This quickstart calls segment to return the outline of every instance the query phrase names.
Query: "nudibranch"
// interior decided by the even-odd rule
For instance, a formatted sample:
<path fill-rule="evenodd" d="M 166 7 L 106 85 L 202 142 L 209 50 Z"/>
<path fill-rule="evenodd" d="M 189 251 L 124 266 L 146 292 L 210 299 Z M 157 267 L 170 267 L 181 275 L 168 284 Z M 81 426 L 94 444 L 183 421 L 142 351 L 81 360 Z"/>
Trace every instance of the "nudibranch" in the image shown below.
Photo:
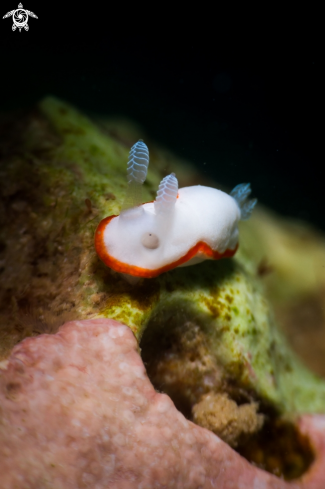
<path fill-rule="evenodd" d="M 198 185 L 178 189 L 178 182 L 174 173 L 167 176 L 161 181 L 155 201 L 138 205 L 137 198 L 142 185 L 146 178 L 149 161 L 149 150 L 141 139 L 131 149 L 127 168 L 128 186 L 127 195 L 120 214 L 107 217 L 100 222 L 95 233 L 95 249 L 101 260 L 109 267 L 128 276 L 150 278 L 155 277 L 176 267 L 193 265 L 207 259 L 219 259 L 233 256 L 238 249 L 238 222 L 249 218 L 257 200 L 246 200 L 251 191 L 250 184 L 239 184 L 228 194 L 217 189 Z"/>

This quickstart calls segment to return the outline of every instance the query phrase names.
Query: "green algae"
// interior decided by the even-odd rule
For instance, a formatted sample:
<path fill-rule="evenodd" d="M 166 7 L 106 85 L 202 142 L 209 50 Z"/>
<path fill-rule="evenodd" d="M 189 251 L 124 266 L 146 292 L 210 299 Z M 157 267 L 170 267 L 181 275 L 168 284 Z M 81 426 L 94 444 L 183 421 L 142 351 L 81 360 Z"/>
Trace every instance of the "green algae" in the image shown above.
<path fill-rule="evenodd" d="M 210 354 L 223 371 L 223 375 L 247 391 L 253 391 L 256 398 L 285 415 L 304 413 L 325 412 L 325 382 L 305 368 L 289 347 L 277 327 L 251 259 L 240 250 L 234 258 L 216 262 L 208 261 L 192 267 L 176 269 L 151 280 L 145 280 L 134 286 L 127 283 L 117 274 L 104 266 L 95 254 L 93 238 L 97 224 L 106 216 L 119 213 L 126 189 L 126 163 L 130 146 L 102 130 L 98 125 L 67 104 L 54 98 L 47 98 L 39 104 L 37 116 L 27 122 L 18 155 L 7 158 L 6 179 L 16 183 L 17 189 L 10 189 L 10 183 L 4 188 L 8 195 L 8 209 L 20 202 L 31 202 L 20 212 L 20 218 L 25 221 L 27 241 L 10 253 L 11 269 L 2 284 L 4 301 L 13 296 L 19 308 L 24 309 L 24 303 L 35 309 L 34 316 L 43 316 L 46 308 L 59 317 L 65 311 L 81 319 L 100 317 L 112 318 L 127 324 L 140 342 L 146 330 L 164 328 L 171 324 L 190 322 L 198 326 L 205 336 Z M 163 174 L 162 168 L 169 166 L 153 157 L 151 161 L 144 191 L 144 200 L 152 200 Z M 6 235 L 1 236 L 2 243 L 11 236 L 14 243 L 22 223 L 8 214 Z M 17 323 L 10 345 L 34 331 L 21 332 L 17 315 L 11 312 L 13 321 Z M 18 256 L 21 269 L 16 272 L 14 263 Z M 11 283 L 11 289 L 6 288 L 6 279 Z M 17 180 L 17 173 L 24 177 Z"/>
<path fill-rule="evenodd" d="M 227 377 L 235 380 L 242 387 L 255 393 L 258 398 L 269 403 L 282 413 L 324 412 L 325 400 L 325 388 L 324 381 L 306 369 L 289 347 L 283 335 L 278 329 L 268 303 L 264 297 L 260 284 L 241 264 L 239 258 L 215 263 L 205 262 L 199 266 L 200 270 L 190 267 L 186 269 L 177 269 L 161 278 L 162 288 L 159 301 L 153 314 L 156 318 L 153 327 L 158 328 L 179 311 L 177 321 L 185 323 L 191 320 L 203 330 L 209 343 L 209 348 L 216 360 L 217 364 L 222 366 Z M 174 280 L 177 284 L 174 291 L 170 293 L 170 286 L 175 287 Z"/>

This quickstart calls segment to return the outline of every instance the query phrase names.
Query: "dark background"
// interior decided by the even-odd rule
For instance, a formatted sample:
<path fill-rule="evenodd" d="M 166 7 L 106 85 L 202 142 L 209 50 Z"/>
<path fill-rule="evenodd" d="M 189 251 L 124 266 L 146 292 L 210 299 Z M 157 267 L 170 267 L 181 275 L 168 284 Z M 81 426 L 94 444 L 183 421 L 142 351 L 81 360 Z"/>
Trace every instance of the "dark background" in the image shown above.
<path fill-rule="evenodd" d="M 163 16 L 162 4 L 156 4 L 157 11 L 147 11 L 140 6 L 130 13 L 131 24 L 126 23 L 126 3 L 120 13 L 114 13 L 108 3 L 106 10 L 77 5 L 72 11 L 50 4 L 31 2 L 22 4 L 37 15 L 38 19 L 29 18 L 29 32 L 12 31 L 12 18 L 0 19 L 1 65 L 1 88 L 0 113 L 30 107 L 45 95 L 51 94 L 64 99 L 91 114 L 126 116 L 140 123 L 151 137 L 197 165 L 201 172 L 230 187 L 242 182 L 251 181 L 254 196 L 281 214 L 303 219 L 325 230 L 324 199 L 323 111 L 324 59 L 321 46 L 324 42 L 314 20 L 321 14 L 316 12 L 309 21 L 304 10 L 300 17 L 276 11 L 271 19 L 263 11 L 249 21 L 238 13 L 235 24 L 233 14 L 214 16 L 198 6 L 191 17 L 172 23 L 174 13 Z M 1 18 L 7 11 L 17 8 L 17 0 L 1 2 Z"/>

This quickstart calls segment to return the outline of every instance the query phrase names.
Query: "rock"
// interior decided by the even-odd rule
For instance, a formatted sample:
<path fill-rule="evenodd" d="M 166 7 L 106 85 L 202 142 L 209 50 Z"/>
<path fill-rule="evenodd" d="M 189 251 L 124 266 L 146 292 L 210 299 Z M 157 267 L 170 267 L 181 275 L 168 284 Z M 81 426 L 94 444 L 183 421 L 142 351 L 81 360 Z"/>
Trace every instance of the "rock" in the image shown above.
<path fill-rule="evenodd" d="M 299 355 L 308 367 L 321 376 L 325 378 L 325 311 L 323 306 L 325 299 L 325 238 L 322 233 L 304 222 L 286 218 L 275 215 L 269 210 L 261 207 L 253 213 L 252 218 L 241 226 L 242 245 L 238 253 L 248 256 L 263 284 L 265 293 L 272 305 L 277 322 L 283 329 L 290 345 Z"/>
<path fill-rule="evenodd" d="M 323 488 L 325 453 L 325 420 L 323 416 L 305 416 L 299 420 L 301 432 L 309 435 L 316 453 L 316 461 L 305 476 L 299 481 L 288 483 L 251 465 L 211 432 L 190 422 L 177 410 L 168 396 L 155 391 L 148 378 L 138 351 L 138 344 L 130 328 L 113 320 L 97 319 L 85 321 L 73 321 L 62 326 L 56 334 L 29 338 L 15 346 L 9 358 L 1 363 L 0 390 L 1 417 L 0 422 L 0 459 L 1 489 L 23 488 L 30 489 L 50 487 L 54 489 L 94 488 L 101 489 L 151 489 L 155 487 L 174 489 L 203 489 L 239 487 L 246 489 L 261 487 L 265 489 L 319 489 Z"/>
<path fill-rule="evenodd" d="M 264 286 L 273 304 L 283 304 L 291 300 L 307 296 L 325 288 L 325 270 L 322 265 L 325 259 L 325 239 L 324 235 L 305 222 L 286 218 L 275 214 L 270 210 L 260 206 L 252 215 L 251 219 L 244 223 L 240 223 L 240 231 L 243 242 L 239 252 L 248 256 L 253 263 L 258 274 L 263 277 Z"/>
<path fill-rule="evenodd" d="M 0 238 L 0 358 L 5 362 L 14 345 L 24 338 L 42 333 L 56 333 L 60 324 L 71 319 L 109 318 L 126 324 L 135 335 L 150 379 L 156 389 L 167 393 L 180 411 L 190 419 L 194 419 L 195 406 L 202 406 L 196 422 L 204 424 L 209 416 L 209 406 L 203 403 L 206 397 L 227 400 L 226 421 L 232 413 L 244 413 L 243 404 L 248 405 L 257 429 L 260 425 L 257 421 L 270 412 L 275 418 L 296 423 L 301 415 L 325 412 L 325 382 L 305 368 L 289 347 L 274 318 L 273 312 L 266 298 L 263 282 L 268 266 L 257 261 L 263 259 L 263 249 L 273 236 L 280 236 L 284 243 L 285 225 L 276 234 L 274 221 L 269 227 L 263 213 L 259 221 L 265 221 L 265 235 L 259 237 L 256 221 L 242 223 L 240 248 L 234 259 L 206 262 L 192 267 L 175 269 L 154 279 L 144 280 L 136 286 L 129 284 L 101 263 L 95 253 L 93 239 L 97 223 L 106 216 L 119 213 L 126 189 L 126 164 L 129 148 L 138 139 L 145 136 L 134 129 L 112 123 L 95 123 L 67 104 L 54 98 L 46 98 L 34 110 L 20 117 L 4 118 L 0 123 L 7 139 L 0 140 L 1 173 Z M 152 201 L 162 177 L 175 170 L 181 186 L 204 182 L 190 167 L 147 140 L 150 151 L 150 163 L 148 176 L 144 189 L 144 198 Z M 224 428 L 217 432 L 235 446 L 240 442 L 243 434 L 253 433 L 251 417 L 240 416 L 248 422 L 232 430 L 229 438 Z M 285 288 L 299 281 L 303 283 L 303 267 L 290 279 L 295 260 L 299 260 L 299 253 L 295 252 L 287 274 L 283 273 Z M 273 265 L 284 271 L 287 260 L 278 258 L 274 255 Z M 315 283 L 309 273 L 306 288 L 297 286 L 295 290 L 311 290 Z M 281 280 L 275 281 L 268 291 L 274 290 Z M 319 263 L 311 257 L 304 263 Z M 10 395 L 17 395 L 14 384 Z M 114 398 L 107 408 L 114 409 Z M 215 430 L 216 422 L 208 427 Z M 311 244 L 309 250 L 319 249 Z M 316 252 L 319 260 L 324 254 Z"/>

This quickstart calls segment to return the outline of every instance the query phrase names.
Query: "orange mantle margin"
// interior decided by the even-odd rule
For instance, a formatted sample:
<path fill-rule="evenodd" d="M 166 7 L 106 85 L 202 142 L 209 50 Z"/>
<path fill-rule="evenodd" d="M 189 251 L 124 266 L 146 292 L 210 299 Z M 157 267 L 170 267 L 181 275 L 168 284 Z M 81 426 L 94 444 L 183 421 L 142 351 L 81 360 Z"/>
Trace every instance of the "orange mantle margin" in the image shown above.
<path fill-rule="evenodd" d="M 108 224 L 116 215 L 108 216 L 100 222 L 96 230 L 94 239 L 96 252 L 101 260 L 109 267 L 118 272 L 125 273 L 134 276 L 149 278 L 153 278 L 178 266 L 190 260 L 199 253 L 216 260 L 223 258 L 228 258 L 233 256 L 236 252 L 238 248 L 238 243 L 233 251 L 228 249 L 223 253 L 219 253 L 218 251 L 213 251 L 205 242 L 201 241 L 194 246 L 181 258 L 169 264 L 154 270 L 147 269 L 127 264 L 116 259 L 109 255 L 105 246 L 103 236 L 104 238 L 104 230 Z"/>

